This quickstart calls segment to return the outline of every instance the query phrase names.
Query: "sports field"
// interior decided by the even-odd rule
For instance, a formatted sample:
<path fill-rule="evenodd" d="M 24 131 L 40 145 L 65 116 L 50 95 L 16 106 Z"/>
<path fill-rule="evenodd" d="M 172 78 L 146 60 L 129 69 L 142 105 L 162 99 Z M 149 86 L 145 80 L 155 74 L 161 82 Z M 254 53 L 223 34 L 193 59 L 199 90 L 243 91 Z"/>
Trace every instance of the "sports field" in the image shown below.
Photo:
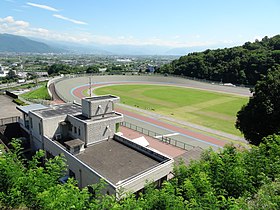
<path fill-rule="evenodd" d="M 200 125 L 218 130 L 237 135 L 241 135 L 239 131 L 235 129 L 234 125 L 236 118 L 236 114 L 244 104 L 248 103 L 248 98 L 234 95 L 220 93 L 201 90 L 172 86 L 150 85 L 140 85 L 115 85 L 98 88 L 93 92 L 98 95 L 107 94 L 119 95 L 121 99 L 121 103 L 168 116 L 177 119 L 183 120 Z"/>

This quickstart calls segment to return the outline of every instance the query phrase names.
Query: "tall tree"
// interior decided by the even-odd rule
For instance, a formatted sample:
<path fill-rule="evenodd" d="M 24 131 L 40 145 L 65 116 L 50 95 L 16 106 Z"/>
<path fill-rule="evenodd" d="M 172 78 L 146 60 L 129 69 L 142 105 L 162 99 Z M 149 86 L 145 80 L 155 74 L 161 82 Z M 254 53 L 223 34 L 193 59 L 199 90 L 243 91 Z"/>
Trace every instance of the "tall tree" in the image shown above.
<path fill-rule="evenodd" d="M 262 138 L 272 134 L 280 132 L 280 65 L 278 67 L 270 71 L 269 71 L 268 75 L 264 77 L 258 82 L 253 90 L 253 95 L 250 99 L 247 105 L 243 106 L 241 110 L 237 114 L 236 128 L 237 128 L 243 133 L 245 137 L 251 144 L 258 145 L 262 140 Z"/>

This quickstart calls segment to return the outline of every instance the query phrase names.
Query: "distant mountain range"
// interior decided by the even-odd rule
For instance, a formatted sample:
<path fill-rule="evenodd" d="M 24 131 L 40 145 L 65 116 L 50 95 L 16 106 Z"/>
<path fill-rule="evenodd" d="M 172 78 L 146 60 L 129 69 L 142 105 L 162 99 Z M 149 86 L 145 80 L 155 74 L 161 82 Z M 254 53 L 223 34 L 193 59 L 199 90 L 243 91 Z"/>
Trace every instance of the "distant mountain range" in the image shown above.
<path fill-rule="evenodd" d="M 8 34 L 0 34 L 0 52 L 28 53 L 67 53 L 84 54 L 107 55 L 179 55 L 185 55 L 192 52 L 197 52 L 202 51 L 207 49 L 207 47 L 176 48 L 167 47 L 163 46 L 151 45 L 113 45 L 97 44 L 85 45 L 74 43 L 70 43 L 54 41 L 49 41 L 43 40 L 36 38 L 28 38 L 26 37 Z M 218 47 L 212 46 L 212 49 Z"/>
<path fill-rule="evenodd" d="M 64 51 L 66 51 L 60 49 L 51 47 L 48 45 L 44 43 L 32 40 L 28 38 L 22 36 L 18 36 L 9 34 L 0 34 L 0 52 L 6 52 L 25 53 L 58 53 Z"/>

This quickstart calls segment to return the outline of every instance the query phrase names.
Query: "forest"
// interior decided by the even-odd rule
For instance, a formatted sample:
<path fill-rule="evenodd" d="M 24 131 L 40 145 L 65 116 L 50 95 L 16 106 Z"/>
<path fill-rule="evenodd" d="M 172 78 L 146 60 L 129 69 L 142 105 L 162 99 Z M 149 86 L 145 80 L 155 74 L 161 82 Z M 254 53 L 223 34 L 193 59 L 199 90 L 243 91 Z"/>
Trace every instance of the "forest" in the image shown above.
<path fill-rule="evenodd" d="M 229 83 L 247 85 L 255 85 L 257 81 L 261 78 L 261 75 L 266 75 L 267 71 L 280 65 L 280 34 L 270 38 L 266 36 L 261 40 L 255 40 L 255 42 L 246 42 L 244 45 L 236 47 L 212 50 L 206 50 L 202 52 L 196 52 L 180 57 L 180 58 L 162 66 L 157 71 L 157 73 L 169 74 L 173 74 L 220 82 L 223 83 Z"/>

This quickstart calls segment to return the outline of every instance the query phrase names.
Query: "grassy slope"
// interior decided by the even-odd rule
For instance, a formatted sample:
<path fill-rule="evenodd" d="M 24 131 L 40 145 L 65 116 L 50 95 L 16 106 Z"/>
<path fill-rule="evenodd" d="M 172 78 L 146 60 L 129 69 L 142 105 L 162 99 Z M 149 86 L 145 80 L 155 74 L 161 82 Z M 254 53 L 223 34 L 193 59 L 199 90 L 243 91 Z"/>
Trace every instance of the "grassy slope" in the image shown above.
<path fill-rule="evenodd" d="M 30 99 L 42 99 L 49 100 L 50 98 L 50 96 L 48 94 L 47 88 L 45 84 L 43 86 L 39 87 L 39 88 L 29 92 L 22 94 L 21 97 L 27 100 Z"/>
<path fill-rule="evenodd" d="M 113 94 L 121 97 L 121 102 L 128 105 L 138 107 L 142 109 L 151 110 L 171 117 L 201 125 L 236 135 L 240 135 L 239 131 L 235 129 L 234 125 L 236 118 L 236 113 L 240 110 L 241 106 L 247 103 L 248 99 L 243 97 L 232 95 L 200 90 L 169 86 L 147 85 L 116 85 L 96 89 L 95 93 L 99 95 L 106 94 Z"/>

